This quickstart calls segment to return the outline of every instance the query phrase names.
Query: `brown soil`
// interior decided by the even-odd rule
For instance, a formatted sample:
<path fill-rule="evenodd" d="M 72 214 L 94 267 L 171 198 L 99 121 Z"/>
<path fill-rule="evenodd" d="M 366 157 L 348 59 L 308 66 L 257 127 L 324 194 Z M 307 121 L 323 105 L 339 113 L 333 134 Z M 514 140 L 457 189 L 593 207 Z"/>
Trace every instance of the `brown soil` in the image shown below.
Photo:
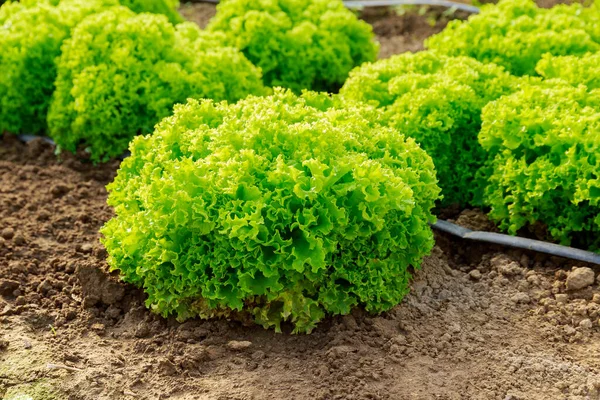
<path fill-rule="evenodd" d="M 0 398 L 11 400 L 216 399 L 221 400 L 308 399 L 600 399 L 600 287 L 597 282 L 578 290 L 567 290 L 567 277 L 572 287 L 576 273 L 570 272 L 575 263 L 493 246 L 468 244 L 439 234 L 437 246 L 414 277 L 411 294 L 391 312 L 372 317 L 357 309 L 349 316 L 328 318 L 310 335 L 276 334 L 258 327 L 244 327 L 235 322 L 195 320 L 182 324 L 153 315 L 144 306 L 143 292 L 120 282 L 107 271 L 106 254 L 98 240 L 97 230 L 111 215 L 104 186 L 113 178 L 119 162 L 94 167 L 64 154 L 57 160 L 52 147 L 38 140 L 25 145 L 8 135 L 0 139 Z M 423 38 L 440 29 L 445 22 L 426 23 L 430 15 L 407 14 L 400 16 L 385 10 L 370 10 L 362 16 L 373 24 L 382 44 L 382 55 L 420 48 Z M 476 229 L 494 229 L 478 210 L 466 210 L 455 217 L 459 224 Z M 186 16 L 204 25 L 215 8 L 207 4 L 189 6 Z"/>
<path fill-rule="evenodd" d="M 565 280 L 573 263 L 487 246 L 473 246 L 439 235 L 437 246 L 415 275 L 411 294 L 397 308 L 380 316 L 368 316 L 359 309 L 349 316 L 326 319 L 311 335 L 276 334 L 258 327 L 248 328 L 234 322 L 196 320 L 181 324 L 152 315 L 143 305 L 144 293 L 108 275 L 104 251 L 98 241 L 97 229 L 111 216 L 103 186 L 113 178 L 118 162 L 96 167 L 76 161 L 72 156 L 57 161 L 50 146 L 38 140 L 25 145 L 6 135 L 0 147 L 0 394 L 9 400 L 28 398 L 36 400 L 117 399 L 559 399 L 600 399 L 600 326 L 600 288 L 596 283 L 579 291 L 566 291 Z M 457 220 L 470 227 L 486 227 L 487 221 L 480 212 L 464 211 Z"/>

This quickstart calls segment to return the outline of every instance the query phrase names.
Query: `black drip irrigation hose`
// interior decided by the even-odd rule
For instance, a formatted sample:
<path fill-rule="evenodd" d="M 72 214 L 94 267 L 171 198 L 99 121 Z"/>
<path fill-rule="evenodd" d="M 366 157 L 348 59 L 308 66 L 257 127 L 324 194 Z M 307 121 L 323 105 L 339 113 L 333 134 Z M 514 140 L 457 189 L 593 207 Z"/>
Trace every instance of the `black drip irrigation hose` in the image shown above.
<path fill-rule="evenodd" d="M 481 231 L 474 231 L 444 220 L 436 220 L 438 221 L 430 226 L 435 229 L 463 239 L 506 246 L 520 249 L 532 251 L 565 258 L 600 265 L 600 255 L 592 252 L 537 240 L 497 233 Z M 18 139 L 25 143 L 36 139 L 40 139 L 47 143 L 54 145 L 54 142 L 50 138 L 31 135 L 17 135 Z M 120 159 L 127 157 L 130 153 L 126 152 Z"/>
<path fill-rule="evenodd" d="M 445 232 L 463 239 L 502 245 L 546 254 L 585 262 L 600 265 L 600 255 L 592 252 L 537 240 L 490 232 L 478 231 L 474 231 L 452 223 L 442 220 L 438 220 L 432 227 L 443 232 Z"/>
<path fill-rule="evenodd" d="M 49 137 L 32 135 L 26 134 L 19 134 L 21 135 L 17 135 L 17 138 L 24 143 L 27 143 L 36 139 L 39 139 L 46 143 L 47 143 L 53 146 L 56 146 L 55 142 L 50 138 Z M 129 150 L 126 150 L 123 154 L 117 157 L 121 161 L 125 159 L 126 157 L 130 156 L 130 154 Z"/>
<path fill-rule="evenodd" d="M 367 0 L 363 1 L 355 0 L 344 1 L 344 5 L 348 8 L 354 9 L 368 7 L 392 6 L 409 5 L 421 5 L 440 6 L 452 9 L 460 10 L 472 13 L 479 13 L 480 9 L 478 7 L 466 4 L 451 1 L 441 0 Z"/>
<path fill-rule="evenodd" d="M 441 0 L 351 0 L 347 1 L 342 1 L 347 8 L 356 9 L 361 9 L 367 7 L 395 6 L 408 5 L 421 5 L 440 6 L 472 13 L 478 13 L 481 11 L 478 7 L 466 4 L 451 1 Z M 218 0 L 196 0 L 196 2 L 200 2 L 217 4 L 221 1 Z"/>

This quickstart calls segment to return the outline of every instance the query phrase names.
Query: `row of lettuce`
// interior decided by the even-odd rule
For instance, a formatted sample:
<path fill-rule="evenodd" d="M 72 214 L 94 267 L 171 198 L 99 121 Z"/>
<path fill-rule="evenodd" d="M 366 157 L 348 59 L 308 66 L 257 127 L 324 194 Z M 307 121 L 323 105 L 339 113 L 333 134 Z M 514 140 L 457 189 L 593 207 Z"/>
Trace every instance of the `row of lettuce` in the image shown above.
<path fill-rule="evenodd" d="M 15 133 L 47 133 L 64 150 L 75 151 L 80 144 L 86 146 L 94 161 L 103 161 L 121 154 L 135 135 L 151 133 L 155 124 L 172 113 L 173 104 L 185 102 L 187 98 L 204 98 L 234 102 L 249 95 L 267 95 L 269 86 L 283 86 L 298 91 L 306 89 L 337 91 L 353 67 L 376 57 L 377 47 L 369 25 L 359 20 L 339 2 L 313 1 L 306 4 L 291 2 L 289 7 L 276 1 L 231 1 L 223 5 L 208 30 L 202 31 L 194 24 L 181 21 L 171 0 L 24 0 L 4 4 L 0 11 L 0 130 Z"/>
<path fill-rule="evenodd" d="M 370 27 L 335 0 L 224 0 L 206 31 L 179 20 L 173 4 L 104 0 L 7 3 L 0 10 L 0 80 L 0 130 L 16 133 L 47 133 L 66 151 L 85 146 L 94 162 L 120 155 L 129 146 L 132 155 L 124 160 L 108 192 L 116 216 L 102 229 L 110 263 L 125 279 L 146 289 L 149 307 L 164 315 L 246 318 L 279 331 L 281 322 L 292 321 L 297 332 L 309 332 L 327 313 L 346 314 L 357 304 L 372 312 L 386 311 L 400 302 L 408 291 L 409 267 L 418 267 L 434 243 L 430 228 L 435 208 L 454 204 L 485 207 L 504 230 L 514 234 L 528 227 L 561 243 L 599 249 L 600 141 L 600 5 L 572 5 L 541 9 L 529 0 L 504 0 L 465 21 L 455 21 L 427 42 L 428 50 L 373 62 L 378 50 Z"/>

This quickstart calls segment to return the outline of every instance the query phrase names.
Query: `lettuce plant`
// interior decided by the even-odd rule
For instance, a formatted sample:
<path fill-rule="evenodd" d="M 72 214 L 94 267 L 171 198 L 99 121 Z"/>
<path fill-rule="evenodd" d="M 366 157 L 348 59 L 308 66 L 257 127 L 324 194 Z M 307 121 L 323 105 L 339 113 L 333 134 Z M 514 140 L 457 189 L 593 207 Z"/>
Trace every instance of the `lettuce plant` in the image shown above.
<path fill-rule="evenodd" d="M 563 56 L 555 57 L 548 55 L 544 56 L 541 61 L 537 64 L 536 70 L 542 76 L 547 79 L 559 78 L 568 82 L 572 85 L 576 86 L 583 83 L 589 89 L 600 89 L 600 53 L 590 53 L 580 57 L 572 56 Z"/>
<path fill-rule="evenodd" d="M 7 131 L 15 133 L 37 133 L 46 130 L 46 116 L 50 98 L 54 89 L 53 83 L 56 76 L 55 58 L 60 55 L 60 45 L 70 34 L 71 29 L 86 16 L 105 7 L 105 1 L 93 0 L 65 0 L 58 6 L 53 6 L 47 2 L 41 1 L 34 4 L 27 3 L 5 3 L 0 10 L 0 133 Z"/>
<path fill-rule="evenodd" d="M 378 109 L 353 105 L 338 110 L 329 96 L 308 91 L 300 97 L 278 88 L 271 97 L 250 97 L 235 104 L 190 100 L 185 105 L 176 105 L 174 115 L 160 122 L 153 135 L 135 137 L 130 147 L 131 156 L 124 160 L 113 183 L 108 186 L 110 203 L 116 215 L 101 229 L 112 269 L 120 271 L 124 280 L 145 288 L 149 308 L 163 315 L 175 315 L 181 320 L 198 315 L 202 317 L 252 318 L 258 324 L 279 330 L 283 321 L 293 322 L 296 332 L 310 332 L 326 314 L 347 314 L 355 305 L 363 305 L 369 312 L 378 313 L 397 305 L 408 291 L 409 267 L 419 267 L 422 257 L 431 250 L 434 241 L 428 223 L 433 221 L 431 210 L 439 194 L 432 160 L 416 143 L 391 129 L 373 124 Z"/>
<path fill-rule="evenodd" d="M 120 7 L 88 17 L 74 29 L 72 37 L 64 43 L 62 55 L 58 61 L 58 75 L 48 117 L 50 135 L 62 149 L 73 151 L 81 144 L 87 147 L 93 161 L 99 161 L 122 154 L 134 135 L 152 132 L 154 125 L 172 112 L 172 106 L 190 97 L 235 101 L 248 95 L 265 93 L 259 69 L 255 67 L 236 49 L 222 47 L 219 36 L 201 31 L 190 22 L 172 26 L 163 15 L 135 14 L 127 8 Z"/>
<path fill-rule="evenodd" d="M 598 5 L 586 8 L 580 4 L 558 5 L 550 9 L 538 8 L 532 0 L 502 0 L 496 5 L 487 5 L 483 7 L 481 13 L 470 17 L 468 21 L 453 21 L 440 33 L 430 38 L 426 43 L 427 47 L 454 56 L 462 55 L 469 56 L 486 63 L 495 63 L 504 67 L 514 75 L 534 75 L 537 62 L 547 53 L 554 55 L 579 55 L 600 50 L 600 31 L 598 23 L 600 12 Z"/>
<path fill-rule="evenodd" d="M 459 204 L 480 205 L 485 181 L 484 176 L 480 176 L 480 171 L 485 159 L 485 152 L 476 140 L 481 126 L 480 112 L 486 103 L 512 91 L 518 80 L 507 73 L 501 68 L 492 64 L 484 64 L 467 57 L 445 57 L 430 51 L 413 54 L 407 53 L 365 65 L 353 71 L 340 92 L 340 97 L 346 101 L 361 101 L 382 108 L 383 112 L 380 122 L 394 128 L 401 134 L 414 138 L 433 158 L 443 195 L 442 205 Z"/>
<path fill-rule="evenodd" d="M 16 133 L 43 133 L 47 130 L 46 119 L 50 98 L 54 90 L 54 81 L 57 75 L 56 58 L 60 56 L 62 43 L 71 35 L 71 30 L 87 16 L 120 4 L 118 0 L 24 0 L 20 2 L 9 2 L 0 6 L 0 72 L 0 134 L 4 131 Z M 173 22 L 180 19 L 174 9 L 175 3 L 171 0 L 123 0 L 122 2 L 137 11 L 160 12 L 167 14 Z"/>
<path fill-rule="evenodd" d="M 308 89 L 334 92 L 339 90 L 352 68 L 366 61 L 372 61 L 377 57 L 378 48 L 370 25 L 357 19 L 353 13 L 345 8 L 341 0 L 230 0 L 219 3 L 217 13 L 208 26 L 209 31 L 222 31 L 226 36 L 226 43 L 241 49 L 250 60 L 262 69 L 265 84 L 269 86 L 280 86 L 292 89 L 297 92 Z"/>
<path fill-rule="evenodd" d="M 600 242 L 600 145 L 599 141 L 600 123 L 600 90 L 588 91 L 585 86 L 573 87 L 556 81 L 552 87 L 532 86 L 488 104 L 483 111 L 483 125 L 480 137 L 481 144 L 493 157 L 491 164 L 492 172 L 486 194 L 486 202 L 491 208 L 490 216 L 500 223 L 500 227 L 515 235 L 521 228 L 545 228 L 550 236 L 561 243 L 598 249 Z"/>

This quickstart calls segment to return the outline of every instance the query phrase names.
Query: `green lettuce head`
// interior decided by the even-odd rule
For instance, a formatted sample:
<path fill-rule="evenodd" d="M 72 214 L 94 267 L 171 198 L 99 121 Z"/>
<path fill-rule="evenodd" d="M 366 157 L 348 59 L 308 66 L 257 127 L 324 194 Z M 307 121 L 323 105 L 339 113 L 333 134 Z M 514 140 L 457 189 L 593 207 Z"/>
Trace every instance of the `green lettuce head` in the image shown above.
<path fill-rule="evenodd" d="M 544 54 L 561 55 L 579 55 L 600 50 L 600 30 L 598 22 L 600 18 L 600 8 L 597 4 L 587 8 L 577 3 L 570 5 L 558 5 L 550 9 L 539 8 L 532 0 L 502 0 L 496 5 L 487 5 L 482 8 L 481 13 L 470 17 L 468 21 L 453 21 L 440 33 L 428 39 L 426 43 L 427 47 L 452 56 L 469 56 L 485 63 L 495 63 L 502 66 L 515 75 L 535 75 L 535 66 Z"/>
<path fill-rule="evenodd" d="M 490 64 L 484 64 L 467 57 L 448 57 L 429 51 L 414 53 L 406 53 L 365 65 L 354 70 L 340 92 L 343 101 L 361 101 L 380 108 L 383 112 L 378 122 L 394 128 L 401 134 L 415 139 L 433 158 L 443 196 L 442 205 L 481 205 L 483 192 L 486 182 L 485 175 L 481 169 L 484 164 L 486 156 L 477 139 L 481 124 L 480 111 L 488 102 L 513 91 L 519 81 L 507 73 L 500 67 Z"/>
<path fill-rule="evenodd" d="M 72 28 L 87 16 L 105 8 L 106 1 L 94 0 L 65 0 L 58 6 L 54 6 L 46 1 L 4 4 L 0 9 L 0 133 L 5 131 L 13 133 L 38 133 L 46 131 L 46 118 L 51 96 L 54 90 L 54 81 L 57 75 L 55 60 L 60 55 L 62 42 L 70 36 Z"/>
<path fill-rule="evenodd" d="M 404 138 L 395 131 L 373 123 L 377 109 L 359 105 L 338 109 L 328 95 L 308 92 L 301 97 L 279 89 L 270 97 L 250 97 L 235 104 L 192 100 L 175 108 L 175 114 L 159 123 L 154 134 L 135 138 L 114 182 L 109 185 L 109 202 L 116 215 L 102 230 L 111 268 L 120 272 L 124 280 L 145 288 L 149 308 L 165 316 L 175 315 L 181 320 L 191 317 L 251 317 L 256 323 L 279 330 L 283 320 L 293 323 L 295 332 L 310 332 L 326 314 L 346 314 L 359 304 L 375 314 L 396 306 L 408 292 L 409 267 L 417 268 L 434 243 L 429 225 L 434 219 L 430 211 L 439 195 L 432 160 L 412 139 Z"/>
<path fill-rule="evenodd" d="M 483 126 L 480 136 L 480 142 L 492 158 L 491 164 L 492 172 L 486 192 L 486 204 L 491 207 L 491 218 L 499 222 L 502 229 L 514 234 L 525 228 L 529 228 L 537 232 L 545 230 L 549 237 L 563 244 L 598 250 L 600 246 L 600 90 L 588 91 L 585 86 L 573 87 L 555 80 L 552 87 L 536 86 L 526 87 L 521 91 L 488 104 L 483 111 Z"/>
<path fill-rule="evenodd" d="M 293 89 L 297 93 L 304 89 L 335 92 L 341 87 L 352 68 L 366 61 L 372 61 L 377 57 L 378 47 L 375 41 L 371 26 L 360 20 L 338 0 L 225 0 L 218 5 L 217 13 L 208 26 L 208 30 L 223 32 L 226 37 L 226 43 L 242 50 L 249 60 L 262 69 L 265 84 L 269 86 L 280 86 Z"/>
<path fill-rule="evenodd" d="M 165 16 L 154 14 L 135 14 L 125 7 L 116 7 L 108 11 L 91 16 L 79 24 L 63 47 L 63 53 L 58 61 L 58 75 L 48 117 L 50 135 L 61 148 L 74 152 L 80 144 L 86 146 L 94 162 L 121 155 L 134 135 L 152 132 L 155 124 L 171 113 L 174 104 L 184 102 L 189 98 L 208 98 L 218 100 L 236 101 L 250 94 L 266 94 L 259 71 L 236 49 L 222 47 L 220 37 L 203 31 L 190 22 L 172 26 Z"/>

